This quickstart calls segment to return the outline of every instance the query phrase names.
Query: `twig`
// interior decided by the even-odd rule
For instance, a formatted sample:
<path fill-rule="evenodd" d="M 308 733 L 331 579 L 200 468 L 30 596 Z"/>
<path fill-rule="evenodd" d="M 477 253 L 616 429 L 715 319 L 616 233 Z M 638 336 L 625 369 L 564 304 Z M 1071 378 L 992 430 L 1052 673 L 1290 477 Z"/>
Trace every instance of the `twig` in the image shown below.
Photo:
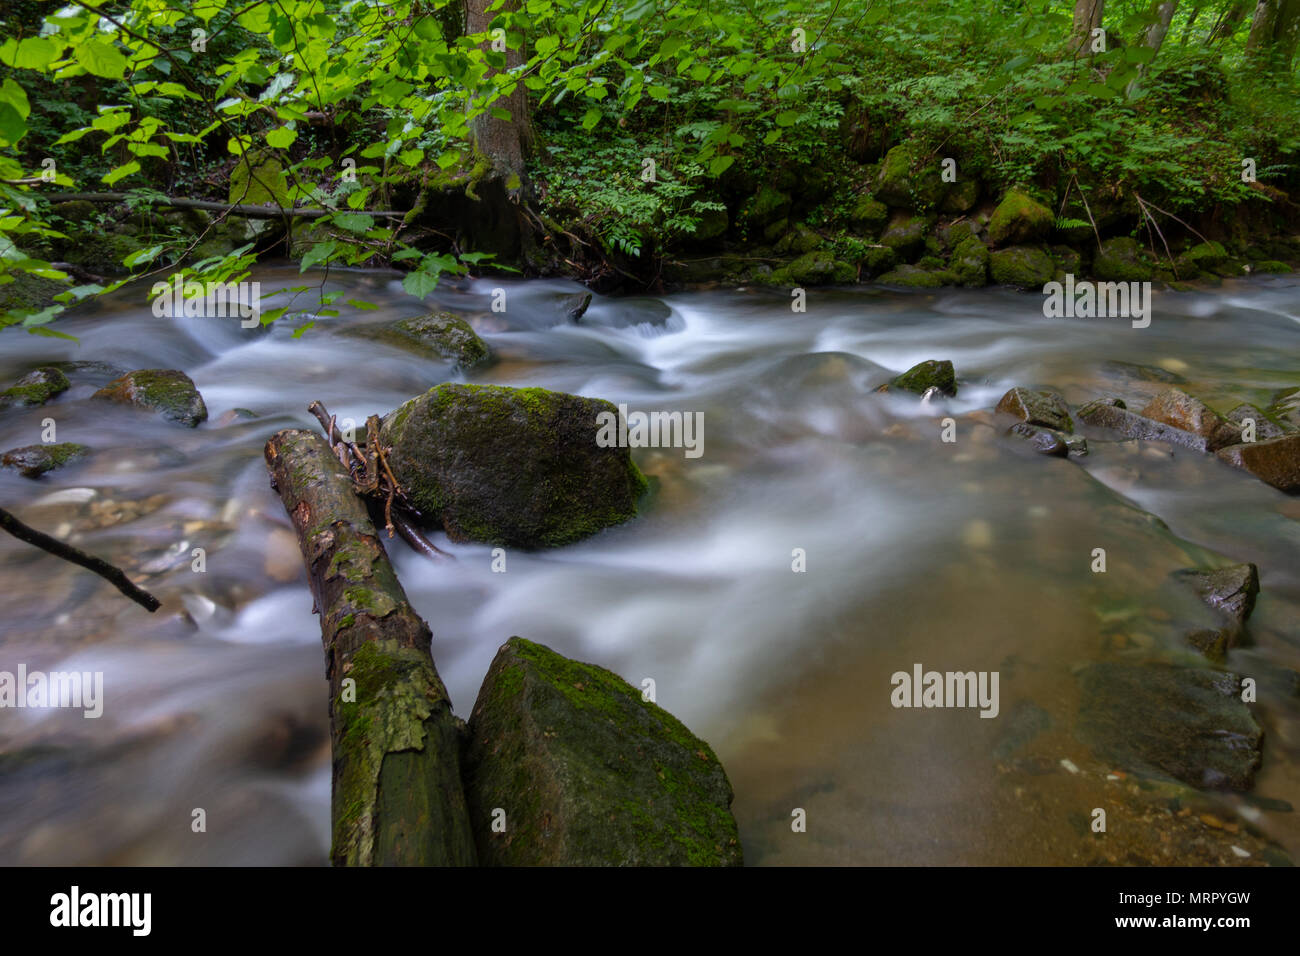
<path fill-rule="evenodd" d="M 0 508 L 0 527 L 15 537 L 58 557 L 85 568 L 106 579 L 125 595 L 152 613 L 162 605 L 159 599 L 135 585 L 122 570 L 98 558 L 27 526 L 7 510 Z"/>

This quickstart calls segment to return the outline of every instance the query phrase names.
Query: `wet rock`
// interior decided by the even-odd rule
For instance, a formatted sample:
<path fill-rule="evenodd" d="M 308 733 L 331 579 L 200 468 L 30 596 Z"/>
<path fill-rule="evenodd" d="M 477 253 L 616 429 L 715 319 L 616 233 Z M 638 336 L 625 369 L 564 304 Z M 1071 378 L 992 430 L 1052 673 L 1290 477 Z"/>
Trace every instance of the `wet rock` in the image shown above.
<path fill-rule="evenodd" d="M 1284 436 L 1287 432 L 1270 418 L 1261 410 L 1255 406 L 1243 403 L 1237 406 L 1227 413 L 1225 419 L 1242 429 L 1244 438 L 1248 422 L 1253 422 L 1254 434 L 1254 441 L 1268 440 Z"/>
<path fill-rule="evenodd" d="M 1241 698 L 1241 678 L 1235 674 L 1158 663 L 1138 664 L 1103 662 L 1090 665 L 1078 674 L 1082 693 L 1077 729 L 1079 738 L 1119 769 L 1170 777 L 1199 788 L 1249 790 L 1261 760 L 1262 730 Z"/>
<path fill-rule="evenodd" d="M 901 144 L 890 149 L 882 162 L 874 193 L 877 198 L 891 207 L 913 209 L 933 206 L 944 196 L 947 184 L 943 183 L 936 161 L 921 167 L 928 162 L 926 154 L 921 145 L 909 142 Z"/>
<path fill-rule="evenodd" d="M 1176 258 L 1177 271 L 1180 277 L 1194 277 L 1200 272 L 1213 270 L 1225 264 L 1230 257 L 1223 245 L 1215 241 L 1199 243 Z"/>
<path fill-rule="evenodd" d="M 1004 728 L 999 734 L 993 749 L 994 758 L 1003 759 L 1010 756 L 1043 732 L 1051 727 L 1052 721 L 1047 711 L 1026 698 L 1017 702 L 1006 715 Z"/>
<path fill-rule="evenodd" d="M 823 249 L 813 251 L 800 256 L 786 266 L 774 272 L 772 278 L 775 283 L 781 285 L 791 284 L 800 286 L 852 282 L 856 274 L 852 266 L 834 258 L 832 251 Z"/>
<path fill-rule="evenodd" d="M 1061 397 L 1053 392 L 1013 387 L 1004 394 L 996 407 L 996 411 L 1011 415 L 1028 424 L 1042 426 L 1059 431 L 1068 433 L 1073 431 L 1073 423 L 1067 406 Z"/>
<path fill-rule="evenodd" d="M 971 287 L 982 287 L 988 283 L 989 255 L 988 249 L 978 238 L 971 236 L 958 243 L 954 249 L 950 262 L 950 269 L 956 276 L 961 285 Z"/>
<path fill-rule="evenodd" d="M 958 394 L 953 363 L 948 360 L 927 360 L 914 366 L 892 380 L 886 388 L 891 391 L 896 390 L 909 391 L 921 396 L 930 388 L 937 388 L 940 393 L 950 396 Z"/>
<path fill-rule="evenodd" d="M 996 246 L 1019 245 L 1046 237 L 1055 222 L 1050 209 L 1035 200 L 1022 190 L 1013 188 L 1007 192 L 990 218 L 988 230 L 990 240 Z"/>
<path fill-rule="evenodd" d="M 30 445 L 5 451 L 0 458 L 0 466 L 16 469 L 25 477 L 37 478 L 49 471 L 66 466 L 86 457 L 90 451 L 89 447 L 76 443 L 67 442 Z"/>
<path fill-rule="evenodd" d="M 1206 438 L 1206 450 L 1213 451 L 1241 441 L 1240 427 L 1227 421 L 1199 400 L 1176 388 L 1169 388 L 1160 393 L 1148 403 L 1141 413 L 1145 417 Z"/>
<path fill-rule="evenodd" d="M 94 393 L 92 397 L 130 405 L 156 412 L 166 419 L 186 427 L 195 427 L 207 419 L 207 409 L 199 392 L 191 379 L 179 370 L 148 369 L 129 372 Z"/>
<path fill-rule="evenodd" d="M 392 450 L 388 459 L 396 477 L 418 509 L 430 520 L 440 520 L 451 539 L 531 548 L 564 545 L 636 516 L 636 503 L 648 486 L 626 447 L 602 447 L 596 443 L 603 421 L 619 422 L 619 410 L 609 402 L 535 388 L 441 384 L 383 417 L 381 438 Z"/>
<path fill-rule="evenodd" d="M 1065 457 L 1070 453 L 1067 444 L 1060 436 L 1051 430 L 1031 425 L 1021 422 L 1010 427 L 1006 435 L 1024 440 L 1031 449 L 1039 454 L 1055 457 Z"/>
<path fill-rule="evenodd" d="M 1218 451 L 1217 455 L 1221 460 L 1249 472 L 1261 480 L 1289 494 L 1300 493 L 1300 434 L 1288 434 L 1283 437 L 1260 442 L 1236 444 Z"/>
<path fill-rule="evenodd" d="M 973 179 L 964 179 L 951 184 L 947 193 L 940 203 L 940 207 L 943 211 L 955 213 L 963 213 L 969 211 L 978 203 L 980 195 L 980 186 L 978 181 Z"/>
<path fill-rule="evenodd" d="M 59 369 L 52 367 L 40 367 L 26 374 L 14 384 L 0 393 L 0 408 L 34 406 L 42 405 L 57 395 L 67 390 L 71 386 L 68 378 Z"/>
<path fill-rule="evenodd" d="M 990 271 L 994 282 L 1001 285 L 1009 285 L 1023 290 L 1040 289 L 1053 278 L 1056 269 L 1049 256 L 1040 249 L 1028 246 L 1014 246 L 990 253 Z"/>
<path fill-rule="evenodd" d="M 128 368 L 105 362 L 89 360 L 79 360 L 75 361 L 64 361 L 51 363 L 50 367 L 55 368 L 64 373 L 70 381 L 99 388 L 128 372 Z"/>
<path fill-rule="evenodd" d="M 487 362 L 491 358 L 488 347 L 463 318 L 447 311 L 434 311 L 415 317 L 403 319 L 388 325 L 362 325 L 346 330 L 345 334 L 372 339 L 410 352 L 450 363 L 462 369 L 469 369 Z M 590 301 L 590 292 L 585 297 Z"/>
<path fill-rule="evenodd" d="M 1091 426 L 1116 430 L 1130 438 L 1165 442 L 1204 452 L 1206 448 L 1206 438 L 1151 419 L 1104 400 L 1098 400 L 1079 407 L 1076 413 L 1079 420 Z"/>
<path fill-rule="evenodd" d="M 586 312 L 592 301 L 592 294 L 588 291 L 564 297 L 560 303 L 560 308 L 567 319 L 575 323 L 579 321 Z"/>
<path fill-rule="evenodd" d="M 617 675 L 597 666 L 572 661 L 543 646 L 514 636 L 498 651 L 480 690 L 469 722 L 464 765 L 465 790 L 481 865 L 659 865 L 740 866 L 744 860 L 730 806 L 734 794 L 726 774 L 710 746 Z M 505 811 L 505 830 L 493 833 L 492 820 L 498 810 Z"/>
<path fill-rule="evenodd" d="M 866 248 L 861 261 L 861 266 L 867 276 L 877 276 L 891 271 L 897 263 L 897 253 L 892 249 L 882 245 Z"/>
<path fill-rule="evenodd" d="M 1300 387 L 1281 390 L 1274 395 L 1273 399 L 1266 412 L 1286 430 L 1291 431 L 1300 430 Z"/>
<path fill-rule="evenodd" d="M 894 250 L 900 259 L 911 259 L 923 248 L 930 223 L 924 217 L 903 217 L 894 220 L 879 238 L 881 244 Z"/>
<path fill-rule="evenodd" d="M 1153 383 L 1182 384 L 1185 380 L 1181 376 L 1171 371 L 1159 367 L 1112 360 L 1104 363 L 1101 367 L 1102 374 L 1113 380 L 1146 382 Z"/>
<path fill-rule="evenodd" d="M 956 285 L 958 281 L 956 274 L 945 270 L 932 270 L 904 264 L 879 277 L 877 281 L 883 284 L 909 288 L 937 288 Z"/>
<path fill-rule="evenodd" d="M 1245 623 L 1253 610 L 1259 590 L 1258 572 L 1255 565 L 1247 563 L 1212 570 L 1184 569 L 1173 573 L 1174 580 L 1193 591 L 1221 620 L 1221 626 L 1216 628 L 1199 628 L 1187 633 L 1186 638 L 1189 644 L 1204 653 L 1207 658 L 1218 661 L 1223 659 L 1227 650 L 1238 645 L 1243 634 Z"/>

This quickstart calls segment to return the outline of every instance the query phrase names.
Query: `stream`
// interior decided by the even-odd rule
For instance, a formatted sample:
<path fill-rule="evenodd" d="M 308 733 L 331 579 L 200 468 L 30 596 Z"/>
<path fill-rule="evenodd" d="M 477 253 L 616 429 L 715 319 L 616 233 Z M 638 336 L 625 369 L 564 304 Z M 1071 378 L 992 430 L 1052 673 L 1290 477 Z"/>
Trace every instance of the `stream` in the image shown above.
<path fill-rule="evenodd" d="M 403 292 L 395 272 L 333 272 L 324 285 L 379 306 L 294 333 L 295 320 L 248 331 L 236 319 L 156 318 L 138 285 L 78 308 L 55 326 L 80 342 L 3 332 L 0 382 L 11 383 L 36 364 L 73 361 L 73 388 L 46 406 L 0 413 L 0 450 L 39 442 L 46 418 L 93 457 L 34 481 L 0 470 L 0 500 L 31 524 L 121 565 L 165 604 L 151 616 L 89 573 L 0 535 L 0 669 L 103 671 L 103 717 L 53 709 L 0 710 L 0 864 L 326 864 L 330 789 L 327 695 L 320 635 L 294 535 L 261 459 L 265 439 L 282 427 L 318 428 L 305 408 L 315 399 L 357 424 L 452 376 L 444 366 L 332 327 L 405 318 L 433 305 L 464 314 L 497 356 L 468 381 L 564 390 L 648 410 L 703 413 L 703 454 L 689 459 L 679 447 L 633 450 L 654 487 L 638 519 L 558 551 L 508 553 L 506 573 L 494 572 L 491 546 L 434 540 L 459 560 L 433 565 L 395 540 L 388 547 L 413 606 L 432 625 L 434 658 L 458 714 L 465 718 L 499 644 L 516 634 L 617 672 L 636 686 L 653 678 L 657 701 L 713 746 L 729 774 L 748 865 L 1198 863 L 1211 843 L 1251 829 L 1250 861 L 1265 842 L 1300 858 L 1300 697 L 1264 692 L 1254 710 L 1267 735 L 1254 795 L 1202 794 L 1192 816 L 1216 821 L 1192 832 L 1155 791 L 1111 771 L 1074 737 L 1078 666 L 1167 640 L 1157 621 L 1193 619 L 1204 609 L 1164 586 L 1172 570 L 1210 562 L 1255 562 L 1262 585 L 1246 644 L 1228 652 L 1227 669 L 1300 668 L 1300 502 L 1204 454 L 1089 435 L 1091 454 L 1077 461 L 1025 455 L 980 421 L 1010 386 L 1056 386 L 1072 404 L 1108 394 L 1142 397 L 1160 388 L 1119 362 L 1162 369 L 1219 411 L 1300 384 L 1300 279 L 1284 276 L 1228 281 L 1211 290 L 1156 293 L 1149 329 L 1121 319 L 1045 319 L 1041 296 L 994 289 L 905 294 L 874 289 L 810 290 L 806 314 L 792 313 L 788 293 L 729 289 L 595 301 L 576 325 L 556 303 L 580 287 L 551 280 L 445 280 L 423 307 Z M 137 368 L 181 368 L 198 384 L 211 417 L 195 431 L 88 396 L 118 373 Z M 927 669 L 1000 673 L 1000 717 L 982 720 L 975 709 L 894 709 L 890 675 Z M 873 390 L 901 371 L 927 358 L 953 360 L 961 386 L 957 399 L 930 402 Z M 296 268 L 269 266 L 255 275 L 265 291 L 298 283 Z M 1112 808 L 1105 841 L 1079 823 L 1100 805 Z M 956 421 L 956 442 L 940 441 L 942 417 Z M 1041 714 L 1023 734 L 1016 706 Z M 1104 575 L 1089 568 L 1097 547 L 1108 553 Z M 492 312 L 493 289 L 505 289 L 506 311 Z M 806 811 L 806 832 L 791 829 L 794 810 Z"/>

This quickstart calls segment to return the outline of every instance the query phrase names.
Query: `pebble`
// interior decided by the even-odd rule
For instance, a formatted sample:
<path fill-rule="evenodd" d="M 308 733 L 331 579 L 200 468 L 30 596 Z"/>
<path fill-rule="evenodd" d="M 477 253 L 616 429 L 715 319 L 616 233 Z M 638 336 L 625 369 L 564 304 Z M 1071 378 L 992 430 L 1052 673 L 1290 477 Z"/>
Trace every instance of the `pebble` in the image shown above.
<path fill-rule="evenodd" d="M 1230 848 L 1235 855 L 1240 858 L 1248 858 L 1252 855 L 1249 851 L 1232 844 Z"/>
<path fill-rule="evenodd" d="M 1080 772 L 1078 767 L 1073 762 L 1066 758 L 1062 758 L 1060 761 L 1060 765 L 1065 769 L 1072 774 L 1077 774 Z"/>
<path fill-rule="evenodd" d="M 72 503 L 84 503 L 96 497 L 97 491 L 91 488 L 69 488 L 57 491 L 42 497 L 32 503 L 32 507 Z"/>

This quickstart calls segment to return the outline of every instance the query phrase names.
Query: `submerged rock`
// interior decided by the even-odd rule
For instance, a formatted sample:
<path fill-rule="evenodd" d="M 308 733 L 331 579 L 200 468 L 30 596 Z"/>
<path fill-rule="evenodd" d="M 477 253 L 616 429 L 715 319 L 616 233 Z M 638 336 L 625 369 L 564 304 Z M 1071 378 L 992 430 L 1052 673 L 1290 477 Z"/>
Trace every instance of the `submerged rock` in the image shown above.
<path fill-rule="evenodd" d="M 0 392 L 0 409 L 12 406 L 22 407 L 43 405 L 57 395 L 65 391 L 71 386 L 66 374 L 54 367 L 40 367 L 28 373 L 12 386 Z"/>
<path fill-rule="evenodd" d="M 585 313 L 592 302 L 592 292 L 582 292 L 563 298 L 559 304 L 566 318 L 573 322 L 578 322 Z"/>
<path fill-rule="evenodd" d="M 1204 452 L 1206 448 L 1206 439 L 1199 435 L 1150 419 L 1104 400 L 1099 400 L 1081 406 L 1077 411 L 1078 419 L 1088 425 L 1116 430 L 1130 438 L 1166 442 Z"/>
<path fill-rule="evenodd" d="M 17 469 L 24 477 L 37 478 L 47 472 L 75 462 L 89 454 L 90 448 L 77 443 L 65 442 L 31 445 L 12 449 L 3 453 L 0 457 L 0 466 Z"/>
<path fill-rule="evenodd" d="M 572 661 L 539 644 L 513 636 L 498 652 L 482 685 L 469 722 L 463 778 L 482 865 L 661 865 L 739 866 L 743 861 L 735 820 L 730 811 L 733 792 L 726 773 L 708 744 L 614 673 L 594 665 Z M 504 811 L 504 829 L 497 832 L 491 824 Z"/>
<path fill-rule="evenodd" d="M 609 402 L 535 388 L 442 384 L 407 402 L 383 418 L 381 433 L 394 474 L 418 509 L 430 520 L 440 520 L 451 539 L 530 548 L 568 544 L 636 516 L 636 503 L 647 487 L 646 479 L 632 461 L 627 447 L 599 447 L 597 437 L 604 413 L 619 421 L 619 410 Z"/>
<path fill-rule="evenodd" d="M 1161 392 L 1150 401 L 1141 413 L 1145 417 L 1203 437 L 1206 441 L 1206 451 L 1213 451 L 1241 441 L 1240 427 L 1227 421 L 1202 402 L 1177 388 L 1170 388 Z"/>
<path fill-rule="evenodd" d="M 1265 413 L 1254 405 L 1244 403 L 1237 406 L 1227 413 L 1225 418 L 1242 429 L 1244 435 L 1247 422 L 1253 422 L 1254 428 L 1254 440 L 1259 441 L 1282 437 L 1287 433 L 1283 428 L 1276 423 Z"/>
<path fill-rule="evenodd" d="M 887 387 L 887 391 L 899 390 L 912 392 L 918 395 L 922 395 L 931 388 L 935 388 L 944 395 L 953 396 L 957 395 L 957 384 L 955 378 L 955 370 L 952 362 L 948 360 L 927 360 L 912 367 L 892 380 Z"/>
<path fill-rule="evenodd" d="M 207 419 L 207 410 L 203 400 L 193 381 L 183 372 L 176 370 L 150 369 L 129 372 L 94 393 L 92 397 L 131 405 L 156 412 L 166 419 L 186 427 L 195 427 Z"/>
<path fill-rule="evenodd" d="M 1198 628 L 1186 634 L 1188 642 L 1213 660 L 1221 660 L 1229 648 L 1237 646 L 1244 632 L 1245 623 L 1253 610 L 1260 589 L 1256 565 L 1247 563 L 1212 570 L 1186 569 L 1174 572 L 1173 578 L 1193 591 L 1222 621 L 1222 626 L 1215 628 Z"/>
<path fill-rule="evenodd" d="M 1249 790 L 1261 761 L 1262 730 L 1241 698 L 1241 678 L 1235 674 L 1159 663 L 1139 664 L 1104 662 L 1088 665 L 1079 675 L 1082 692 L 1077 734 L 1102 757 L 1129 771 L 1171 777 L 1199 788 Z"/>
<path fill-rule="evenodd" d="M 472 368 L 489 360 L 490 354 L 488 347 L 464 319 L 450 312 L 436 311 L 419 316 L 403 319 L 391 324 L 359 326 L 346 330 L 345 334 L 372 339 L 412 352 L 445 361 L 463 369 Z"/>
<path fill-rule="evenodd" d="M 1300 434 L 1292 433 L 1280 438 L 1257 442 L 1236 444 L 1219 450 L 1216 454 L 1221 460 L 1249 472 L 1261 480 L 1289 494 L 1300 493 Z"/>
<path fill-rule="evenodd" d="M 1031 449 L 1039 454 L 1055 457 L 1066 457 L 1069 453 L 1069 448 L 1061 436 L 1052 430 L 1020 422 L 1012 426 L 1006 433 L 1010 436 L 1024 440 Z"/>
<path fill-rule="evenodd" d="M 1041 426 L 1068 433 L 1073 431 L 1073 424 L 1067 405 L 1061 397 L 1053 392 L 1013 387 L 1004 394 L 996 407 L 996 411 L 1011 415 L 1028 424 Z"/>

